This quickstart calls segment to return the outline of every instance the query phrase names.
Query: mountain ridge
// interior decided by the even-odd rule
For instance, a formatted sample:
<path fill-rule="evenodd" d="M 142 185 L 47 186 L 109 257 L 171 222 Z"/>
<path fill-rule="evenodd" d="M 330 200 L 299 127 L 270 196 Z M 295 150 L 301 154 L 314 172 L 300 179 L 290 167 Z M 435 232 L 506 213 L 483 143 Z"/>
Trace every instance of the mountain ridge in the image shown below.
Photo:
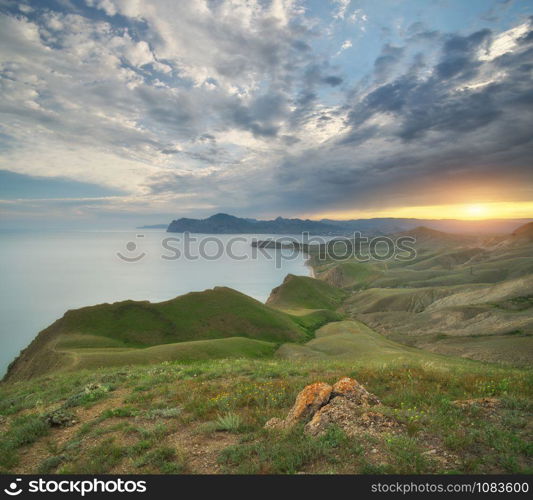
<path fill-rule="evenodd" d="M 368 235 L 378 235 L 398 233 L 413 230 L 418 227 L 423 226 L 431 230 L 451 233 L 487 235 L 506 234 L 513 232 L 521 226 L 528 223 L 532 223 L 533 219 L 492 219 L 476 221 L 470 220 L 446 219 L 383 218 L 378 218 L 343 220 L 323 219 L 318 220 L 278 217 L 271 220 L 262 220 L 238 217 L 224 213 L 218 213 L 204 219 L 182 218 L 171 221 L 167 228 L 167 232 L 184 232 L 212 234 L 296 234 L 307 232 L 314 235 L 339 236 L 351 234 L 358 232 Z"/>

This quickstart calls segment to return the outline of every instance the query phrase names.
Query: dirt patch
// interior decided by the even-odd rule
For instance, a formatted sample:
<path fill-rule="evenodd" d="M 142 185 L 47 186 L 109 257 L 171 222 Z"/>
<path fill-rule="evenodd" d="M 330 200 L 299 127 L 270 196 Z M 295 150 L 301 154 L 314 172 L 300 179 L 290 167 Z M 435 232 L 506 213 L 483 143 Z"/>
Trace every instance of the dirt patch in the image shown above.
<path fill-rule="evenodd" d="M 234 434 L 226 432 L 198 433 L 197 428 L 187 427 L 175 433 L 166 439 L 169 444 L 186 453 L 188 469 L 188 472 L 194 474 L 214 474 L 221 473 L 221 468 L 218 462 L 218 457 L 220 452 L 227 447 L 237 443 L 238 437 Z"/>
<path fill-rule="evenodd" d="M 461 408 L 469 408 L 475 406 L 485 409 L 491 410 L 503 407 L 500 399 L 491 397 L 482 397 L 484 398 L 479 398 L 460 400 L 452 401 L 454 405 Z"/>
<path fill-rule="evenodd" d="M 20 461 L 18 466 L 13 469 L 13 473 L 25 474 L 36 473 L 40 465 L 45 459 L 50 457 L 61 451 L 64 447 L 78 432 L 82 425 L 90 423 L 100 416 L 105 410 L 113 408 L 120 404 L 129 391 L 125 389 L 120 389 L 109 393 L 109 397 L 88 408 L 83 407 L 73 408 L 72 411 L 75 416 L 76 423 L 68 427 L 59 427 L 50 429 L 50 433 L 33 444 L 20 449 L 19 454 Z"/>

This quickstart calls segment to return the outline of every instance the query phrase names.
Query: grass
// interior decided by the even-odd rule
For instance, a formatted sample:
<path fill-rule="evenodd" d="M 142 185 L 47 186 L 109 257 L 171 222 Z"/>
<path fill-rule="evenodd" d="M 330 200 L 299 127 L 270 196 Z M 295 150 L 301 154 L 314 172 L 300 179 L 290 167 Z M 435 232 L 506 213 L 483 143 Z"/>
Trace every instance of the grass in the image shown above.
<path fill-rule="evenodd" d="M 240 337 L 229 338 L 176 343 L 150 347 L 142 349 L 128 348 L 118 350 L 114 349 L 85 349 L 76 351 L 77 360 L 75 365 L 70 369 L 93 369 L 108 366 L 125 366 L 139 364 L 151 364 L 169 361 L 189 361 L 206 359 L 233 358 L 247 357 L 258 358 L 272 356 L 278 344 Z"/>
<path fill-rule="evenodd" d="M 37 415 L 26 415 L 15 418 L 12 422 L 9 428 L 2 436 L 0 440 L 0 470 L 8 470 L 17 465 L 19 460 L 18 457 L 18 450 L 24 446 L 30 445 L 42 437 L 47 435 L 49 431 L 49 426 L 45 423 L 44 419 Z"/>
<path fill-rule="evenodd" d="M 73 333 L 98 336 L 122 342 L 124 346 L 142 347 L 186 341 L 190 341 L 239 336 L 273 342 L 301 338 L 301 333 L 289 318 L 281 312 L 270 309 L 260 302 L 230 288 L 218 287 L 211 290 L 190 293 L 165 302 L 156 303 L 129 301 L 94 306 L 70 311 L 60 320 L 56 328 L 64 334 Z"/>
<path fill-rule="evenodd" d="M 362 448 L 351 442 L 341 430 L 334 428 L 330 429 L 326 435 L 318 438 L 313 438 L 303 434 L 303 428 L 299 426 L 289 431 L 281 434 L 275 439 L 269 439 L 268 433 L 260 433 L 259 438 L 256 442 L 249 444 L 244 443 L 229 447 L 222 452 L 219 459 L 220 463 L 225 467 L 225 472 L 245 474 L 294 474 L 302 471 L 304 467 L 319 461 L 325 462 L 330 465 L 337 465 L 341 460 L 341 451 L 346 457 L 350 455 L 353 461 L 353 450 L 357 454 L 362 452 Z"/>
<path fill-rule="evenodd" d="M 179 360 L 192 360 L 242 356 L 260 357 L 272 354 L 278 344 L 286 341 L 299 342 L 308 339 L 312 334 L 313 329 L 329 320 L 334 314 L 316 314 L 298 319 L 229 288 L 219 287 L 211 290 L 186 294 L 166 302 L 156 303 L 129 301 L 93 306 L 70 311 L 40 334 L 10 367 L 5 380 L 16 380 L 33 377 L 60 370 L 69 370 Z"/>
<path fill-rule="evenodd" d="M 122 461 L 126 452 L 123 447 L 115 443 L 115 439 L 111 437 L 106 439 L 97 445 L 89 448 L 82 458 L 69 467 L 65 465 L 62 472 L 68 473 L 101 474 L 108 472 Z"/>
<path fill-rule="evenodd" d="M 342 300 L 346 297 L 346 293 L 338 288 L 319 280 L 303 276 L 297 276 L 289 274 L 285 279 L 282 285 L 274 289 L 267 303 L 268 305 L 283 309 L 335 309 L 341 304 Z"/>
<path fill-rule="evenodd" d="M 126 371 L 116 368 L 56 375 L 45 378 L 0 385 L 0 413 L 6 421 L 6 431 L 0 435 L 1 467 L 3 472 L 31 471 L 66 472 L 88 471 L 108 472 L 116 470 L 143 473 L 196 471 L 187 451 L 187 442 L 197 439 L 201 450 L 219 443 L 218 431 L 235 435 L 236 442 L 221 448 L 213 455 L 211 467 L 234 473 L 309 472 L 325 473 L 398 472 L 428 473 L 457 472 L 531 472 L 532 452 L 528 432 L 532 405 L 533 376 L 532 371 L 433 355 L 414 349 L 409 356 L 364 356 L 350 360 L 340 358 L 295 362 L 281 359 L 236 360 L 215 360 L 128 367 Z M 287 433 L 266 432 L 262 427 L 269 418 L 285 416 L 303 386 L 318 380 L 332 383 L 342 376 L 354 376 L 382 400 L 388 413 L 405 427 L 399 435 L 347 437 L 337 429 L 318 439 L 307 437 L 299 428 Z M 90 406 L 72 406 L 80 422 L 70 429 L 55 429 L 43 424 L 42 415 L 82 392 L 85 386 L 112 385 L 116 389 Z M 498 397 L 503 405 L 490 415 L 477 408 L 459 408 L 452 404 L 455 399 Z M 445 467 L 425 452 L 435 445 L 457 458 Z M 46 442 L 46 455 L 32 463 L 32 447 Z M 171 445 L 177 435 L 186 432 L 181 445 Z M 332 331 L 316 339 L 336 336 Z M 60 438 L 66 431 L 70 439 Z"/>
<path fill-rule="evenodd" d="M 216 432 L 220 431 L 235 432 L 239 432 L 243 427 L 243 419 L 237 414 L 233 412 L 227 412 L 227 413 L 220 415 L 214 421 L 206 423 L 203 427 L 203 432 Z"/>
<path fill-rule="evenodd" d="M 151 467 L 156 472 L 165 474 L 177 474 L 187 472 L 186 457 L 180 454 L 173 448 L 165 446 L 162 446 L 149 451 L 136 462 L 136 467 L 141 468 Z"/>

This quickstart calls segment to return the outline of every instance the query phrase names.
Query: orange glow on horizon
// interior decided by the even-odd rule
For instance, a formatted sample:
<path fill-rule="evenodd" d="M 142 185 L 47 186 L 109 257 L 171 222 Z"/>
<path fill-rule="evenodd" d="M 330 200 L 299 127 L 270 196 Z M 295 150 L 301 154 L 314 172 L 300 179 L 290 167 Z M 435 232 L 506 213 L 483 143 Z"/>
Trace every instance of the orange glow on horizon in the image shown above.
<path fill-rule="evenodd" d="M 342 220 L 368 218 L 406 218 L 429 219 L 448 219 L 471 220 L 500 219 L 525 218 L 533 218 L 533 202 L 477 202 L 469 204 L 433 205 L 423 206 L 399 207 L 384 209 L 352 210 L 339 211 L 316 214 L 308 217 L 314 219 L 320 219 L 324 218 Z"/>

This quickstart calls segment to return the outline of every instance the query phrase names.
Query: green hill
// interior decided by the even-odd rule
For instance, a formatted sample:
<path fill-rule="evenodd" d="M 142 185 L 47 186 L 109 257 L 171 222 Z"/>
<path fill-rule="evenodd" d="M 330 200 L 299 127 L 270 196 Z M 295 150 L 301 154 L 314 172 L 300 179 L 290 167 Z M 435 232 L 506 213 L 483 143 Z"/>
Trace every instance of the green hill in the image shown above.
<path fill-rule="evenodd" d="M 240 337 L 229 337 L 229 338 L 193 341 L 159 345 L 141 349 L 135 348 L 89 348 L 70 350 L 71 360 L 70 370 L 95 369 L 111 366 L 142 365 L 173 361 L 190 361 L 214 359 L 249 358 L 258 358 L 270 356 L 274 353 L 278 345 L 274 343 Z"/>
<path fill-rule="evenodd" d="M 303 338 L 302 333 L 286 315 L 270 308 L 256 300 L 229 288 L 217 287 L 211 290 L 190 293 L 165 302 L 157 303 L 129 301 L 93 306 L 67 312 L 63 318 L 56 323 L 56 330 L 66 334 L 73 333 L 107 337 L 131 347 L 143 347 L 177 342 L 239 336 L 277 342 L 289 339 L 296 340 Z"/>
<path fill-rule="evenodd" d="M 285 359 L 330 359 L 360 361 L 367 363 L 380 363 L 392 361 L 398 362 L 423 361 L 433 361 L 452 365 L 457 361 L 453 358 L 447 358 L 419 349 L 409 347 L 390 340 L 358 321 L 341 321 L 328 324 L 316 331 L 316 337 L 304 345 L 298 344 L 283 344 L 275 354 L 279 357 Z"/>
<path fill-rule="evenodd" d="M 288 274 L 281 286 L 273 289 L 267 303 L 268 305 L 282 309 L 336 309 L 341 303 L 346 296 L 345 292 L 320 280 L 308 277 L 298 276 Z"/>
<path fill-rule="evenodd" d="M 344 289 L 349 288 L 354 288 L 365 287 L 369 283 L 380 277 L 383 273 L 376 264 L 348 261 L 346 262 L 339 262 L 329 266 L 323 266 L 318 272 L 318 278 L 333 286 Z"/>
<path fill-rule="evenodd" d="M 275 310 L 250 297 L 229 288 L 218 287 L 211 290 L 190 293 L 165 302 L 157 303 L 129 301 L 98 305 L 69 311 L 60 319 L 41 332 L 31 344 L 9 367 L 6 380 L 27 378 L 53 371 L 85 366 L 85 361 L 94 357 L 94 350 L 91 354 L 88 349 L 101 349 L 98 355 L 105 359 L 104 364 L 123 364 L 125 359 L 145 363 L 159 356 L 157 349 L 147 350 L 153 346 L 236 337 L 252 339 L 266 343 L 299 342 L 308 338 L 314 323 L 303 324 L 282 311 Z M 246 357 L 251 344 L 233 341 L 224 344 L 224 349 L 234 348 L 231 355 L 241 354 Z M 165 359 L 184 359 L 185 349 L 173 347 L 167 351 L 176 355 L 165 355 Z M 207 348 L 211 349 L 214 344 L 205 343 L 197 346 L 191 359 L 201 358 L 199 351 Z M 314 321 L 316 327 L 324 323 Z M 217 349 L 223 344 L 216 343 Z"/>

